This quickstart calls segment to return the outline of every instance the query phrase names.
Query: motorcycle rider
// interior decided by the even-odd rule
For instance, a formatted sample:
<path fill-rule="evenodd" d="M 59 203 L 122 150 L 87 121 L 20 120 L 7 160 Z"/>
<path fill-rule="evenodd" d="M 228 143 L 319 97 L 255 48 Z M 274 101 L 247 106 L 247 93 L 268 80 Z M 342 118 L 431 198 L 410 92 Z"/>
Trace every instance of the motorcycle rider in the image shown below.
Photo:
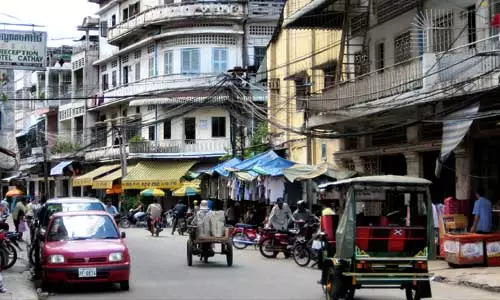
<path fill-rule="evenodd" d="M 160 199 L 156 198 L 154 203 L 151 203 L 147 208 L 146 213 L 148 217 L 147 220 L 147 228 L 152 231 L 152 225 L 153 221 L 162 216 L 162 207 L 160 203 Z"/>
<path fill-rule="evenodd" d="M 288 205 L 289 204 L 284 203 L 284 199 L 280 197 L 277 199 L 276 203 L 272 209 L 269 216 L 269 222 L 274 229 L 281 231 L 287 231 L 289 223 L 292 217 L 292 213 Z"/>
<path fill-rule="evenodd" d="M 177 203 L 173 210 L 174 216 L 174 217 L 171 235 L 172 234 L 173 236 L 176 229 L 176 228 L 179 224 L 178 225 L 179 220 L 183 220 L 185 217 L 187 210 L 187 206 L 181 201 L 183 200 L 179 200 L 178 205 Z"/>

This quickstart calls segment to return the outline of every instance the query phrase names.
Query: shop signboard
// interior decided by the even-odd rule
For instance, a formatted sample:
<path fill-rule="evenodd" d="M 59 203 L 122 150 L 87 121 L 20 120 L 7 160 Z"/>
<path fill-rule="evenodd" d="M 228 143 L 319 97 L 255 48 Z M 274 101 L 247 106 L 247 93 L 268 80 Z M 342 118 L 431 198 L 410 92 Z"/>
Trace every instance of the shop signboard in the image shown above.
<path fill-rule="evenodd" d="M 0 67 L 8 69 L 23 70 L 42 70 L 46 68 L 47 42 L 47 32 L 35 31 L 2 30 L 0 31 Z"/>
<path fill-rule="evenodd" d="M 500 257 L 500 241 L 493 241 L 491 242 L 487 242 L 486 248 L 487 250 L 487 256 L 490 257 Z"/>

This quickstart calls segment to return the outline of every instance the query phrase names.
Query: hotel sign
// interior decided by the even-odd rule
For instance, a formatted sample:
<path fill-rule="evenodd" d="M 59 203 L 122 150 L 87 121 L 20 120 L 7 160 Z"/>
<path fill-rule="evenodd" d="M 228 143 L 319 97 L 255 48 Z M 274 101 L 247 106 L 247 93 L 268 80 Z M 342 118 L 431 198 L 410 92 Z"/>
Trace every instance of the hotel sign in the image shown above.
<path fill-rule="evenodd" d="M 0 67 L 9 69 L 24 70 L 41 70 L 45 69 L 47 62 L 47 32 L 33 31 L 0 30 Z"/>

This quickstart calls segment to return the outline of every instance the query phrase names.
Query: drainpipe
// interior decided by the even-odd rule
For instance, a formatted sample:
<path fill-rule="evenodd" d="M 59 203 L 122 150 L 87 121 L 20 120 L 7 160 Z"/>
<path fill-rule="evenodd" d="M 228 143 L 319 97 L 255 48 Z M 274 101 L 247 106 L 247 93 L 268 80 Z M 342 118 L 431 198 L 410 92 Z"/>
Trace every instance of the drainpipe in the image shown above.
<path fill-rule="evenodd" d="M 248 1 L 246 1 L 244 5 L 245 5 L 244 10 L 244 18 L 242 24 L 243 28 L 242 47 L 242 62 L 243 68 L 245 71 L 248 66 L 248 33 L 247 26 L 249 11 L 248 5 Z"/>

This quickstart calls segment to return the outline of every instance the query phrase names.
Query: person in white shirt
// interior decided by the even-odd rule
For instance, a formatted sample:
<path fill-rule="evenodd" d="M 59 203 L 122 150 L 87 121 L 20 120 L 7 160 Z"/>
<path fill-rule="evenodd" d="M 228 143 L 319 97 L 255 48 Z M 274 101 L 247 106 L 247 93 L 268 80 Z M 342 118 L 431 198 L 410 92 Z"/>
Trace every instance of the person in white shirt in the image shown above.
<path fill-rule="evenodd" d="M 275 205 L 271 211 L 269 217 L 269 222 L 274 229 L 283 231 L 288 229 L 288 225 L 292 217 L 292 213 L 288 205 L 284 202 L 283 198 L 278 198 Z"/>

